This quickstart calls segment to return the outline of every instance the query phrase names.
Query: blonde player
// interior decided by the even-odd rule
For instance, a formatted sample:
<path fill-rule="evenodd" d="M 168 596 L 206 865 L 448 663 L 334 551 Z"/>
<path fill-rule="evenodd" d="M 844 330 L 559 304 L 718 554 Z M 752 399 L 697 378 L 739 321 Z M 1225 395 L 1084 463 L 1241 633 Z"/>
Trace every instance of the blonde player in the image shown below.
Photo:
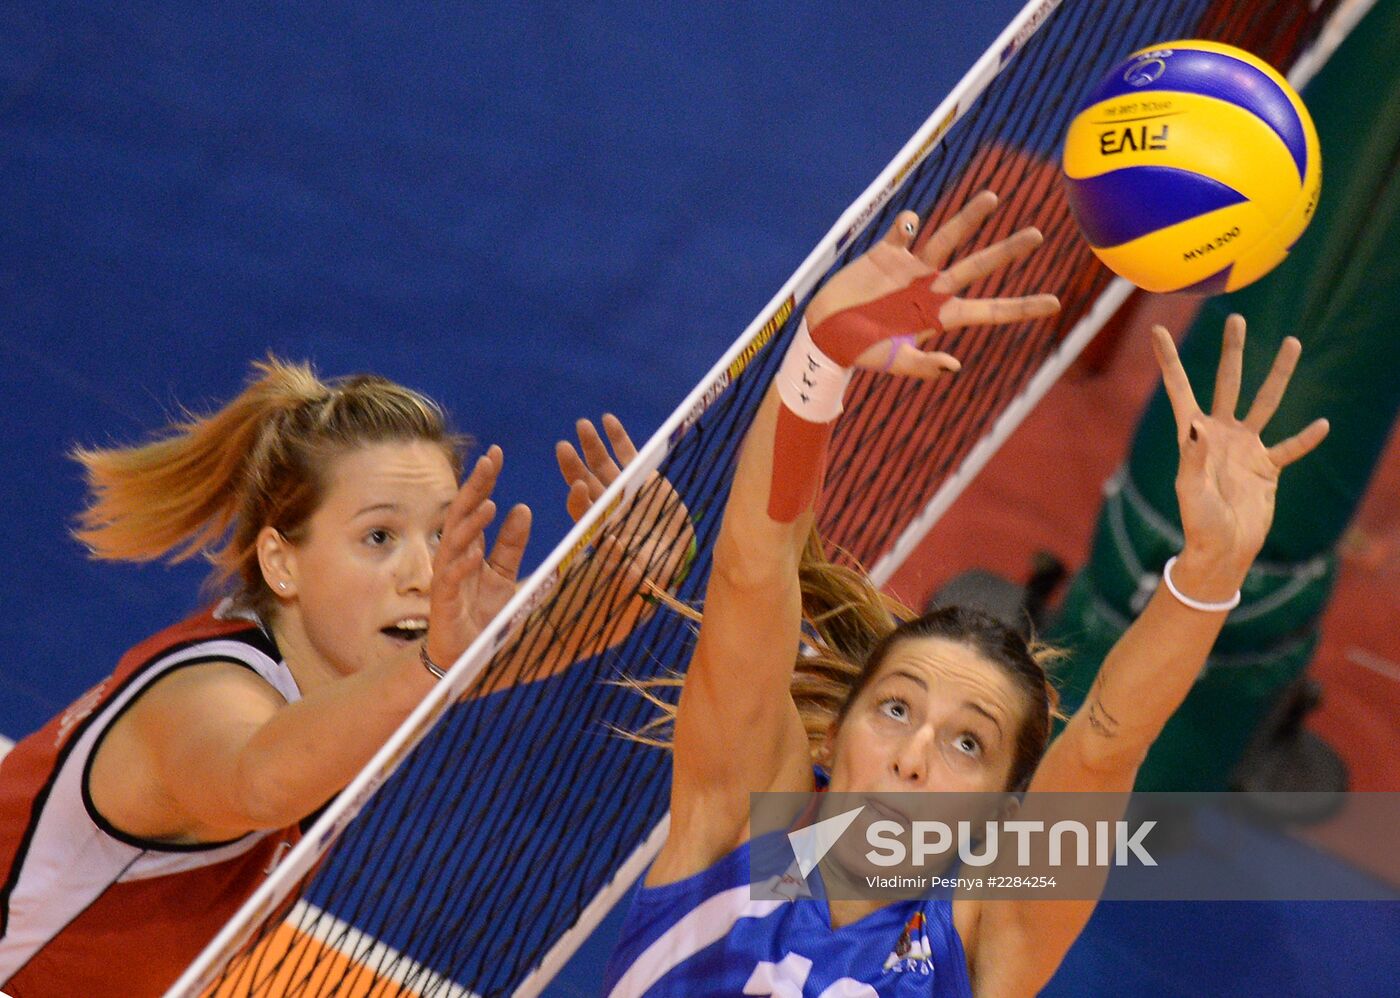
<path fill-rule="evenodd" d="M 385 379 L 364 376 L 323 383 L 306 367 L 269 360 L 241 394 L 209 417 L 194 418 L 144 447 L 78 451 L 94 491 L 79 534 L 98 557 L 131 561 L 211 551 L 219 579 L 231 583 L 232 596 L 127 651 L 111 676 L 11 751 L 0 770 L 0 989 L 20 998 L 161 995 L 268 873 L 305 819 L 345 786 L 512 595 L 530 526 L 529 509 L 517 505 L 505 518 L 488 555 L 483 540 L 503 455 L 490 447 L 460 484 L 462 445 L 433 401 Z M 619 471 L 591 423 L 579 425 L 586 463 L 567 447 L 559 454 L 576 517 Z M 618 584 L 631 593 L 648 563 L 664 582 L 686 547 L 687 517 L 676 506 L 633 551 Z M 548 661 L 512 663 L 493 683 L 549 674 L 602 647 L 602 637 L 565 631 Z M 620 423 L 609 416 L 604 428 L 623 461 L 635 454 Z M 609 638 L 617 641 L 648 609 L 632 598 Z"/>

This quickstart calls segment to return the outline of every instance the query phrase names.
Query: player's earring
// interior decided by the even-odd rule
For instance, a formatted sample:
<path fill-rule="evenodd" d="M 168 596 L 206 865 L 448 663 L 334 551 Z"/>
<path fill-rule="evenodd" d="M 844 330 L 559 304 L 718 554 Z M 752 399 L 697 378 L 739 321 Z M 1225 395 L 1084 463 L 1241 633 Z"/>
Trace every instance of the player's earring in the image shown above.
<path fill-rule="evenodd" d="M 287 581 L 279 581 L 278 586 L 279 590 L 285 591 L 287 588 Z"/>

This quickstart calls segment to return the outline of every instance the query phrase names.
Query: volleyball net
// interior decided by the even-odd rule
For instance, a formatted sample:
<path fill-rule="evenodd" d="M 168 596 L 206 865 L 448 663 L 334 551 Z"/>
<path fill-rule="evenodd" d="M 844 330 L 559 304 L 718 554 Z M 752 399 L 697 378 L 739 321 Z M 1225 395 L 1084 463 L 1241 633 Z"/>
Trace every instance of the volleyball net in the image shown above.
<path fill-rule="evenodd" d="M 1058 317 L 1001 328 L 954 330 L 937 344 L 964 363 L 959 377 L 930 383 L 858 373 L 836 434 L 819 520 L 824 537 L 866 566 L 882 584 L 1132 289 L 1101 268 L 1075 230 L 1058 178 L 1059 143 L 1085 92 L 1129 51 L 1163 40 L 1193 36 L 1238 44 L 1285 70 L 1311 48 L 1337 7 L 1337 0 L 1276 0 L 1245 5 L 1209 0 L 1037 0 L 1024 8 L 667 421 L 372 762 L 327 809 L 172 991 L 174 995 L 536 995 L 627 889 L 665 839 L 670 755 L 617 734 L 642 730 L 657 710 L 625 682 L 683 672 L 695 639 L 693 624 L 664 606 L 633 612 L 646 585 L 615 551 L 646 552 L 652 577 L 661 565 L 677 599 L 700 605 L 738 449 L 811 294 L 829 274 L 868 249 L 901 210 L 916 210 L 926 236 L 980 188 L 998 191 L 1003 204 L 977 238 L 982 246 L 1029 224 L 1041 228 L 1046 242 L 1024 267 L 987 278 L 966 292 L 970 298 L 1055 291 L 1064 306 Z M 607 648 L 549 676 L 564 650 Z"/>

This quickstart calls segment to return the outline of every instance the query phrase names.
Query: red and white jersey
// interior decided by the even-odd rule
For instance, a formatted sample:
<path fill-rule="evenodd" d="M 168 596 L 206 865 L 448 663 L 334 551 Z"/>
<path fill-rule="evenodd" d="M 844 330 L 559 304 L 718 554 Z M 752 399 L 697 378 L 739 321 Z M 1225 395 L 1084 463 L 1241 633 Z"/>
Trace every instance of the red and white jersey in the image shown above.
<path fill-rule="evenodd" d="M 261 882 L 298 835 L 297 828 L 252 833 L 227 843 L 172 845 L 132 837 L 111 826 L 92 804 L 87 783 L 93 758 L 107 730 L 153 682 L 177 669 L 213 661 L 235 662 L 253 670 L 290 702 L 300 699 L 300 691 L 268 635 L 251 619 L 227 612 L 227 602 L 154 635 L 124 654 L 115 672 L 38 731 L 17 744 L 0 765 L 0 990 L 19 998 L 161 995 Z"/>

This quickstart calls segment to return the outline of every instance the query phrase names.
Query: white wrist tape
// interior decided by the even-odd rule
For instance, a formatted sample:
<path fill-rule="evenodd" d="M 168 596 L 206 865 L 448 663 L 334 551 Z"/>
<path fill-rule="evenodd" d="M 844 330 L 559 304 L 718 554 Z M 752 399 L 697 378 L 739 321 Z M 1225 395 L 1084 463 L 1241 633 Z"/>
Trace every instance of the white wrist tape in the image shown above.
<path fill-rule="evenodd" d="M 853 369 L 842 366 L 825 354 L 813 343 L 804 317 L 784 358 L 776 379 L 779 394 L 784 406 L 805 421 L 822 424 L 834 421 L 841 414 L 844 393 L 853 375 Z"/>

